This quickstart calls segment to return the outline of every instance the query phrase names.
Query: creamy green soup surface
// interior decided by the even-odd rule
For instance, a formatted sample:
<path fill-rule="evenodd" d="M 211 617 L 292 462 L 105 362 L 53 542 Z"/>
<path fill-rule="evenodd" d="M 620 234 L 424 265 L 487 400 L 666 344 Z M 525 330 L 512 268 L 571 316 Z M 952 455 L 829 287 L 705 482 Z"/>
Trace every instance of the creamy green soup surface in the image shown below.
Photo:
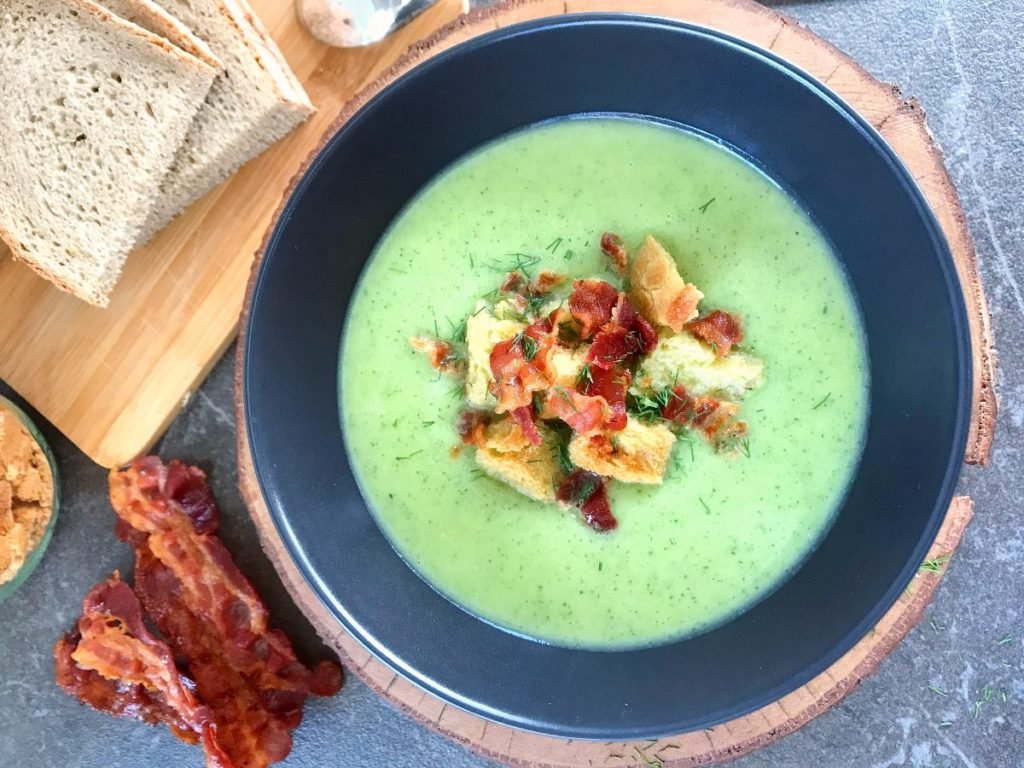
<path fill-rule="evenodd" d="M 416 197 L 382 238 L 361 279 L 349 312 L 340 362 L 341 412 L 353 467 L 367 503 L 398 551 L 426 581 L 468 611 L 509 630 L 559 644 L 591 648 L 622 648 L 653 644 L 700 632 L 727 620 L 773 589 L 808 555 L 829 525 L 859 459 L 869 397 L 865 346 L 855 302 L 828 244 L 793 200 L 749 163 L 711 140 L 671 127 L 629 118 L 559 120 L 526 129 L 494 142 L 449 167 Z M 749 424 L 749 457 L 723 458 L 699 440 L 677 443 L 668 475 L 661 486 L 611 484 L 611 502 L 620 527 L 607 535 L 594 532 L 575 513 L 531 500 L 475 469 L 472 449 L 451 457 L 462 383 L 437 375 L 407 341 L 416 334 L 445 334 L 472 310 L 476 298 L 494 289 L 516 253 L 543 257 L 537 266 L 577 277 L 608 276 L 598 240 L 605 230 L 618 232 L 631 247 L 652 233 L 673 253 L 683 277 L 705 291 L 704 308 L 719 307 L 743 316 L 746 346 L 765 362 L 765 384 L 744 399 L 743 417 Z"/>

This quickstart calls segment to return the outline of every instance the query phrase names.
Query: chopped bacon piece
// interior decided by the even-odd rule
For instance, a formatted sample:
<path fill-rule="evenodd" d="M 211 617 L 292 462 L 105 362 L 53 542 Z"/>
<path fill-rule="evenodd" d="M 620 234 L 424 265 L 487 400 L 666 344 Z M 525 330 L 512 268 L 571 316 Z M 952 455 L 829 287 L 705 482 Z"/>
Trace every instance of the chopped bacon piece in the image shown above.
<path fill-rule="evenodd" d="M 597 531 L 603 532 L 613 530 L 618 524 L 611 510 L 604 478 L 594 473 L 580 469 L 576 469 L 564 478 L 556 492 L 556 497 L 559 501 L 579 507 L 585 522 Z"/>
<path fill-rule="evenodd" d="M 617 234 L 610 232 L 606 232 L 602 235 L 600 244 L 602 250 L 612 261 L 615 266 L 617 271 L 620 276 L 625 276 L 627 272 L 629 264 L 629 256 L 627 251 L 623 244 L 623 239 Z"/>
<path fill-rule="evenodd" d="M 481 446 L 485 440 L 486 427 L 491 421 L 490 414 L 486 411 L 471 409 L 464 409 L 459 414 L 456 428 L 462 442 L 467 445 Z"/>
<path fill-rule="evenodd" d="M 546 389 L 551 385 L 553 378 L 548 368 L 548 358 L 555 342 L 550 321 L 545 318 L 528 326 L 524 332 L 511 339 L 499 342 L 491 351 L 489 361 L 495 384 L 495 393 L 498 403 L 495 409 L 497 413 L 511 412 L 517 408 L 528 406 L 532 403 L 532 393 Z"/>
<path fill-rule="evenodd" d="M 613 320 L 605 325 L 597 335 L 588 353 L 587 360 L 595 366 L 603 368 L 612 368 L 618 365 L 628 366 L 634 365 L 640 356 L 652 352 L 657 343 L 657 334 L 654 328 L 635 310 L 627 297 L 623 293 L 619 298 Z"/>
<path fill-rule="evenodd" d="M 658 337 L 656 329 L 637 311 L 626 295 L 622 294 L 617 305 L 616 322 L 620 327 L 626 328 L 637 336 L 640 342 L 640 354 L 644 355 L 651 354 L 657 345 Z"/>
<path fill-rule="evenodd" d="M 709 396 L 692 397 L 683 387 L 678 386 L 673 389 L 671 398 L 661 411 L 662 418 L 682 426 L 691 426 L 701 431 L 707 439 L 718 442 L 729 437 L 739 438 L 746 434 L 746 423 L 734 419 L 740 408 L 737 403 L 721 401 Z"/>
<path fill-rule="evenodd" d="M 607 404 L 602 397 L 588 396 L 563 387 L 555 387 L 548 391 L 541 417 L 546 418 L 559 418 L 571 427 L 575 432 L 584 433 L 600 428 L 605 423 Z"/>
<path fill-rule="evenodd" d="M 585 340 L 589 338 L 603 326 L 611 320 L 613 311 L 619 299 L 619 292 L 609 283 L 598 280 L 579 280 L 574 282 L 574 290 L 568 301 L 568 306 L 573 318 L 581 324 L 580 337 Z"/>
<path fill-rule="evenodd" d="M 661 414 L 664 419 L 682 426 L 689 426 L 693 420 L 695 413 L 695 399 L 687 393 L 684 387 L 676 385 L 666 405 L 661 409 Z"/>
<path fill-rule="evenodd" d="M 581 382 L 579 389 L 583 395 L 603 397 L 608 406 L 608 415 L 604 423 L 605 429 L 613 431 L 623 430 L 627 424 L 626 395 L 632 379 L 630 372 L 619 367 L 605 368 L 594 366 L 590 371 L 590 380 Z"/>
<path fill-rule="evenodd" d="M 565 276 L 555 272 L 545 270 L 540 272 L 537 276 L 530 284 L 530 289 L 533 294 L 538 295 L 548 294 L 551 290 L 560 285 L 566 280 Z"/>
<path fill-rule="evenodd" d="M 465 375 L 465 361 L 460 359 L 455 353 L 455 348 L 448 342 L 435 338 L 423 336 L 409 338 L 409 343 L 413 349 L 426 355 L 432 367 L 444 374 L 456 377 Z"/>
<path fill-rule="evenodd" d="M 532 406 L 526 406 L 515 409 L 510 412 L 511 417 L 518 423 L 527 439 L 531 444 L 536 445 L 542 444 L 542 438 L 535 422 Z"/>
<path fill-rule="evenodd" d="M 526 283 L 524 276 L 519 271 L 514 271 L 508 273 L 505 279 L 500 286 L 501 292 L 519 293 Z"/>
<path fill-rule="evenodd" d="M 717 355 L 721 357 L 727 356 L 733 346 L 742 342 L 744 336 L 741 322 L 738 318 L 724 311 L 715 309 L 706 316 L 687 323 L 685 327 L 695 336 L 711 346 Z"/>

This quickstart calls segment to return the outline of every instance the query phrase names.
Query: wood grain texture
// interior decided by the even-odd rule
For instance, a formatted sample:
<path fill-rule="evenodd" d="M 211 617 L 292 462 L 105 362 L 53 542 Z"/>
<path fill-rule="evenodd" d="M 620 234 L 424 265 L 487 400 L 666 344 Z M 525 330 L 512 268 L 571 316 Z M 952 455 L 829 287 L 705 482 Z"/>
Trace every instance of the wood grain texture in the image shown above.
<path fill-rule="evenodd" d="M 461 14 L 467 0 L 442 0 L 402 30 L 378 45 L 363 49 L 335 50 L 316 42 L 299 24 L 289 0 L 250 0 L 319 110 L 308 122 L 195 204 L 147 246 L 132 254 L 107 310 L 91 307 L 61 292 L 6 255 L 0 243 L 0 376 L 88 455 L 105 467 L 122 463 L 147 450 L 163 432 L 195 388 L 234 337 L 252 259 L 288 185 L 310 151 L 316 147 L 346 101 L 406 51 L 411 44 Z"/>
<path fill-rule="evenodd" d="M 420 722 L 480 754 L 513 766 L 564 768 L 607 766 L 634 768 L 660 764 L 669 768 L 704 765 L 731 759 L 774 742 L 837 704 L 873 672 L 920 620 L 943 574 L 919 571 L 911 585 L 872 631 L 828 670 L 798 690 L 749 715 L 705 731 L 680 734 L 653 742 L 608 743 L 568 741 L 540 736 L 498 725 L 453 708 L 397 675 L 341 629 L 303 579 L 278 536 L 252 468 L 245 430 L 240 344 L 236 380 L 240 488 L 267 553 L 293 597 L 327 643 L 338 651 L 344 663 L 390 702 Z M 749 0 L 510 0 L 496 7 L 475 11 L 425 39 L 366 88 L 339 113 L 333 128 L 337 131 L 373 94 L 428 57 L 484 32 L 529 19 L 570 12 L 627 10 L 669 16 L 714 28 L 765 47 L 809 72 L 847 101 L 888 140 L 907 165 L 931 205 L 953 251 L 970 317 L 974 368 L 974 401 L 966 462 L 984 464 L 990 452 L 997 407 L 994 391 L 995 357 L 989 313 L 978 275 L 976 256 L 957 196 L 918 103 L 903 98 L 897 87 L 877 81 L 852 60 L 796 23 Z M 973 514 L 970 498 L 955 497 L 927 557 L 952 556 Z"/>

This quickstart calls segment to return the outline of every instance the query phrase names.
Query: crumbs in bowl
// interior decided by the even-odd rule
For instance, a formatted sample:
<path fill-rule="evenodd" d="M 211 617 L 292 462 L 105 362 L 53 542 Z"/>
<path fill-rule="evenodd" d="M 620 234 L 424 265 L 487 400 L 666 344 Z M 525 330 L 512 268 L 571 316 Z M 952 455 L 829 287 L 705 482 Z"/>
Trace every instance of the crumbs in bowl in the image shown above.
<path fill-rule="evenodd" d="M 50 466 L 43 449 L 27 430 L 16 414 L 0 405 L 0 586 L 15 578 L 29 554 L 42 540 L 53 511 L 53 478 Z"/>

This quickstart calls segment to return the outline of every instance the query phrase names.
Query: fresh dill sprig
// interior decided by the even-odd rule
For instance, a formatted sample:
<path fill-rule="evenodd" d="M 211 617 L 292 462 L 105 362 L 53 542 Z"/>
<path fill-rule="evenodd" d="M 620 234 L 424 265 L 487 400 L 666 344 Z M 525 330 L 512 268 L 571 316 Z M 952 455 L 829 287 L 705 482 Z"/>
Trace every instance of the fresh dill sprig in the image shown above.
<path fill-rule="evenodd" d="M 549 422 L 553 435 L 552 446 L 553 452 L 561 470 L 567 474 L 573 471 L 574 466 L 569 455 L 569 443 L 573 435 L 572 429 L 566 424 L 560 420 Z"/>
<path fill-rule="evenodd" d="M 556 252 L 559 247 L 560 247 L 563 240 L 561 237 L 557 237 L 547 246 L 545 250 L 552 253 Z"/>
<path fill-rule="evenodd" d="M 427 427 L 431 426 L 436 422 L 434 421 L 423 421 L 421 426 Z"/>
<path fill-rule="evenodd" d="M 708 208 L 716 199 L 716 197 L 712 197 L 706 202 L 703 205 L 699 206 L 699 209 L 702 214 L 705 213 Z"/>
<path fill-rule="evenodd" d="M 586 363 L 581 369 L 577 376 L 576 383 L 577 388 L 584 387 L 589 387 L 593 382 L 593 377 L 591 367 L 589 363 Z"/>
<path fill-rule="evenodd" d="M 942 721 L 936 726 L 940 729 L 943 729 L 951 727 L 954 725 L 954 721 Z"/>
<path fill-rule="evenodd" d="M 981 693 L 981 698 L 975 701 L 973 711 L 973 718 L 977 719 L 983 706 L 991 700 L 995 691 L 991 685 L 985 685 Z"/>
<path fill-rule="evenodd" d="M 497 271 L 504 272 L 519 272 L 528 279 L 533 279 L 529 270 L 541 262 L 541 258 L 527 254 L 521 253 L 512 253 L 507 255 L 513 260 L 509 262 L 492 261 L 490 266 Z"/>
<path fill-rule="evenodd" d="M 829 392 L 819 401 L 813 406 L 811 410 L 816 410 L 823 406 L 830 400 L 831 396 L 831 392 Z"/>
<path fill-rule="evenodd" d="M 1012 642 L 1013 638 L 1012 634 L 1007 634 L 1003 637 L 997 641 L 996 646 L 1002 646 Z"/>
<path fill-rule="evenodd" d="M 707 514 L 711 514 L 711 510 L 709 506 L 704 500 L 702 497 L 698 497 L 698 499 L 700 503 L 704 509 Z"/>
<path fill-rule="evenodd" d="M 533 360 L 536 356 L 538 351 L 538 344 L 536 340 L 524 332 L 520 332 L 514 337 L 513 344 L 520 347 L 522 350 L 524 360 L 528 362 Z"/>
<path fill-rule="evenodd" d="M 453 322 L 450 318 L 446 318 L 452 329 L 452 333 L 450 338 L 451 342 L 462 343 L 466 342 L 467 320 L 465 317 L 458 323 Z"/>
<path fill-rule="evenodd" d="M 396 456 L 395 459 L 397 461 L 402 461 L 407 460 L 423 452 L 423 450 L 421 449 L 404 456 Z"/>
<path fill-rule="evenodd" d="M 575 255 L 573 249 L 566 249 L 563 254 L 563 259 L 566 261 L 572 261 Z"/>
<path fill-rule="evenodd" d="M 928 685 L 927 688 L 938 695 L 945 697 L 949 697 L 949 693 L 945 690 L 936 686 L 932 685 Z"/>
<path fill-rule="evenodd" d="M 627 394 L 627 411 L 645 421 L 654 421 L 663 419 L 662 410 L 677 396 L 671 387 L 666 386 L 662 389 L 645 394 Z"/>
<path fill-rule="evenodd" d="M 937 573 L 941 573 L 945 565 L 950 560 L 950 555 L 949 554 L 926 560 L 921 564 L 920 569 L 922 571 Z"/>

